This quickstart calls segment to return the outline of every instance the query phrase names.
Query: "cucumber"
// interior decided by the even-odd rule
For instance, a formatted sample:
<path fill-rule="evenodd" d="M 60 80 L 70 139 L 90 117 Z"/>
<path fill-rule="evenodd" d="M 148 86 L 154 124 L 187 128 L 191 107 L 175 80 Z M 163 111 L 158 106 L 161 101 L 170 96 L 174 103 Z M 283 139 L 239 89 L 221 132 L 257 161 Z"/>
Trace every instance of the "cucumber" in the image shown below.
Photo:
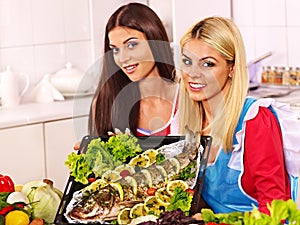
<path fill-rule="evenodd" d="M 5 225 L 5 219 L 3 215 L 0 215 L 0 225 Z"/>

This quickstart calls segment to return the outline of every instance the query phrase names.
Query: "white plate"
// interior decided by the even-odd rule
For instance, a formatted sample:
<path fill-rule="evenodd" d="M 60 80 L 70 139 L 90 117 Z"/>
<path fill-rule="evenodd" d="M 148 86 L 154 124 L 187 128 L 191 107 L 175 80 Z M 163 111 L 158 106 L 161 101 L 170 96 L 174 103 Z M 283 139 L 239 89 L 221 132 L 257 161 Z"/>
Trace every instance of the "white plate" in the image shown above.
<path fill-rule="evenodd" d="M 63 96 L 67 98 L 70 97 L 84 97 L 89 96 L 94 94 L 95 93 L 90 91 L 88 92 L 83 92 L 69 93 L 62 93 Z"/>

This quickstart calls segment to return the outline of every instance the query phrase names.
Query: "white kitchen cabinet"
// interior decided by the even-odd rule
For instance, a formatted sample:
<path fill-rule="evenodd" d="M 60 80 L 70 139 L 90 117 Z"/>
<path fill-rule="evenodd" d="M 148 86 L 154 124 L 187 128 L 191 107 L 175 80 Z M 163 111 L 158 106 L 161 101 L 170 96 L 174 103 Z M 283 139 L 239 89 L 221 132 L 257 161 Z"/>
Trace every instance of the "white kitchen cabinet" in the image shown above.
<path fill-rule="evenodd" d="M 19 184 L 23 184 L 28 181 L 41 179 L 45 177 L 45 161 L 44 154 L 43 131 L 43 124 L 35 124 L 31 125 L 2 129 L 0 131 L 1 154 L 0 161 L 0 173 L 8 175 L 13 179 L 14 183 Z"/>
<path fill-rule="evenodd" d="M 45 147 L 46 169 L 46 176 L 54 181 L 54 185 L 61 190 L 64 190 L 67 181 L 69 177 L 69 172 L 68 168 L 64 164 L 67 158 L 68 154 L 73 151 L 73 145 L 77 142 L 81 140 L 81 138 L 87 134 L 88 117 L 86 116 L 68 119 L 45 123 Z"/>

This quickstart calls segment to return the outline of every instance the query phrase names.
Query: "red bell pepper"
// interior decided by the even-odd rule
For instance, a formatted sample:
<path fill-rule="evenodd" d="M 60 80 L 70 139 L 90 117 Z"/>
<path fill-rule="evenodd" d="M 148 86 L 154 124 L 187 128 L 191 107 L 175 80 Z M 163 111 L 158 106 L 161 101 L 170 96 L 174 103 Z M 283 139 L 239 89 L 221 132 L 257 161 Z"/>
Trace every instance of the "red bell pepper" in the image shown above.
<path fill-rule="evenodd" d="M 15 191 L 14 184 L 11 178 L 8 176 L 0 174 L 0 192 L 13 192 Z"/>

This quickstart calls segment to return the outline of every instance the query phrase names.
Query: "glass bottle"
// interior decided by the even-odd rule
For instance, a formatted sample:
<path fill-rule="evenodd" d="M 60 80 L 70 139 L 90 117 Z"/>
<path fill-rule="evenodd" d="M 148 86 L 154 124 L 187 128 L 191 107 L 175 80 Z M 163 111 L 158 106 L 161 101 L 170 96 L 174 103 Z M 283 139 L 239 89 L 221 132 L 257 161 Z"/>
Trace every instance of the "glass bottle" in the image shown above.
<path fill-rule="evenodd" d="M 296 67 L 297 83 L 297 85 L 299 85 L 300 87 L 300 67 Z"/>
<path fill-rule="evenodd" d="M 280 85 L 282 85 L 283 73 L 285 69 L 285 67 L 278 67 L 275 75 L 275 84 Z"/>
<path fill-rule="evenodd" d="M 282 79 L 282 85 L 289 85 L 290 83 L 289 84 L 290 74 L 290 70 L 293 68 L 286 66 L 283 72 Z"/>
<path fill-rule="evenodd" d="M 271 68 L 270 66 L 265 67 L 265 66 L 262 67 L 261 82 L 264 83 L 268 83 L 269 81 L 268 82 L 269 72 Z"/>
<path fill-rule="evenodd" d="M 295 86 L 293 85 L 297 85 L 297 75 L 296 68 L 292 68 L 291 72 L 290 73 L 290 85 Z"/>
<path fill-rule="evenodd" d="M 273 84 L 275 84 L 275 80 L 277 72 L 277 67 L 276 66 L 272 66 L 270 71 L 269 74 L 268 79 L 268 83 Z"/>

